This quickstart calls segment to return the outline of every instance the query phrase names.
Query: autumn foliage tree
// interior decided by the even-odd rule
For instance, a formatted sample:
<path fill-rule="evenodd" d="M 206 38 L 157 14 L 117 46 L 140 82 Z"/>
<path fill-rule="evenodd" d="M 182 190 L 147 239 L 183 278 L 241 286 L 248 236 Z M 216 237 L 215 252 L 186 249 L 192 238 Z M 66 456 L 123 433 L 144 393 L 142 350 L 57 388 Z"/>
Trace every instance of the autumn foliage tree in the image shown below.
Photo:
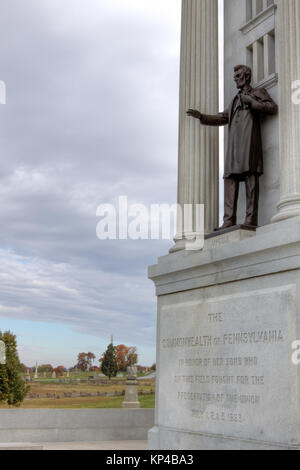
<path fill-rule="evenodd" d="M 87 358 L 89 365 L 89 369 L 91 369 L 93 365 L 94 360 L 95 362 L 96 357 L 93 353 L 89 352 L 87 354 Z"/>
<path fill-rule="evenodd" d="M 119 371 L 126 372 L 128 366 L 131 366 L 137 363 L 138 355 L 137 357 L 137 352 L 135 347 L 129 347 L 123 344 L 122 344 L 115 347 L 115 352 L 118 369 Z"/>
<path fill-rule="evenodd" d="M 90 352 L 86 353 L 83 352 L 78 354 L 77 363 L 76 368 L 77 368 L 82 371 L 85 371 L 90 370 L 96 357 L 93 353 Z"/>
<path fill-rule="evenodd" d="M 64 372 L 66 372 L 66 368 L 64 366 L 60 365 L 53 369 L 53 373 L 54 371 L 56 375 L 56 377 L 60 377 L 63 376 Z"/>
<path fill-rule="evenodd" d="M 17 350 L 16 336 L 9 331 L 4 333 L 0 332 L 0 340 L 5 343 L 6 357 L 6 364 L 0 364 L 0 402 L 6 403 L 12 406 L 19 406 L 25 398 L 29 388 L 25 383 L 21 375 L 22 369 Z"/>

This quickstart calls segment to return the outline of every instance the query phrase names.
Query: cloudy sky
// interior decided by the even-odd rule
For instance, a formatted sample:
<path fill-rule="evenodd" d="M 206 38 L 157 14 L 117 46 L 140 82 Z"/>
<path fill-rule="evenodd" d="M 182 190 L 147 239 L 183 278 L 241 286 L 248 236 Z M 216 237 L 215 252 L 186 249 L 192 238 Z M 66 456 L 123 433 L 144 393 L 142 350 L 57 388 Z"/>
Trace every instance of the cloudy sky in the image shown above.
<path fill-rule="evenodd" d="M 29 365 L 39 362 L 61 363 L 68 367 L 74 365 L 78 351 L 93 351 L 99 358 L 113 333 L 115 344 L 123 343 L 137 347 L 141 364 L 151 365 L 155 360 L 156 301 L 152 282 L 147 279 L 147 266 L 156 262 L 158 256 L 166 254 L 172 243 L 164 241 L 99 241 L 96 236 L 96 210 L 100 203 L 116 203 L 119 196 L 126 195 L 130 203 L 176 203 L 178 94 L 181 0 L 2 0 L 0 20 L 0 77 L 7 85 L 7 104 L 0 107 L 0 330 L 12 330 L 17 335 L 21 360 Z"/>

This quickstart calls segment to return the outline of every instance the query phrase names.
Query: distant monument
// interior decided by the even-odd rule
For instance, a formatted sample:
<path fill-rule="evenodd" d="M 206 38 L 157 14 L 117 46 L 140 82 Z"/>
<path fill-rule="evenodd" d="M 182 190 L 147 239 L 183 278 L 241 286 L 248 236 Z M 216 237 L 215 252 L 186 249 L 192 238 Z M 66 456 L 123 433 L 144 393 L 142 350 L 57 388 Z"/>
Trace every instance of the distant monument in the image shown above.
<path fill-rule="evenodd" d="M 31 380 L 30 372 L 28 368 L 27 371 L 25 381 L 28 382 L 32 381 Z"/>
<path fill-rule="evenodd" d="M 140 403 L 138 400 L 138 390 L 137 371 L 137 367 L 135 366 L 131 366 L 127 368 L 127 378 L 125 392 L 125 397 L 124 401 L 122 405 L 122 408 L 140 408 Z"/>
<path fill-rule="evenodd" d="M 34 378 L 37 379 L 38 379 L 38 365 L 36 362 L 35 373 Z"/>
<path fill-rule="evenodd" d="M 57 372 L 53 371 L 52 376 L 52 378 L 56 378 L 56 373 Z"/>

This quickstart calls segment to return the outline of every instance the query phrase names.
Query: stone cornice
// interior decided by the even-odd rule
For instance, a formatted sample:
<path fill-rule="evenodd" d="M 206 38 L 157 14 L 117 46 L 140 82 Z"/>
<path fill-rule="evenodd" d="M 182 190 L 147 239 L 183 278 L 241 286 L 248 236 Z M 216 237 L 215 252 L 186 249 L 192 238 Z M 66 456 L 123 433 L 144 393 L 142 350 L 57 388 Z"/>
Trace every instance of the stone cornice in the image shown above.
<path fill-rule="evenodd" d="M 247 34 L 258 26 L 269 18 L 275 15 L 276 10 L 278 5 L 274 4 L 273 4 L 253 18 L 240 28 L 241 32 L 246 35 Z"/>
<path fill-rule="evenodd" d="M 246 240 L 227 244 L 206 252 L 181 252 L 160 258 L 158 264 L 149 268 L 149 277 L 155 284 L 158 296 L 237 281 L 300 268 L 300 218 L 290 219 L 290 220 L 259 228 L 257 235 Z"/>

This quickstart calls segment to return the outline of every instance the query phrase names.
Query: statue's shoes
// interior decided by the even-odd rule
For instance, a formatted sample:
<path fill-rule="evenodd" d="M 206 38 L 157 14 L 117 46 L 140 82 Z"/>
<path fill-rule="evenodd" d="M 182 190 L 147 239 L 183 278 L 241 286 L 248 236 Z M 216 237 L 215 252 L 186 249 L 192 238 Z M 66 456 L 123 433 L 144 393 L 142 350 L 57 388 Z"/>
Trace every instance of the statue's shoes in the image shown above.
<path fill-rule="evenodd" d="M 226 230 L 232 228 L 236 227 L 237 230 L 239 228 L 247 230 L 251 230 L 253 231 L 255 230 L 260 226 L 251 224 L 245 222 L 245 223 L 240 225 L 234 224 L 224 224 L 220 227 L 214 229 L 214 232 L 218 232 Z"/>
<path fill-rule="evenodd" d="M 214 232 L 216 232 L 228 229 L 236 226 L 236 224 L 223 224 L 222 226 L 214 229 Z"/>
<path fill-rule="evenodd" d="M 253 230 L 253 229 L 257 229 L 259 227 L 257 223 L 255 224 L 251 223 L 253 222 L 250 223 L 246 221 L 242 224 L 245 228 L 246 227 Z"/>
<path fill-rule="evenodd" d="M 241 229 L 253 231 L 255 231 L 260 227 L 256 225 L 242 224 L 241 227 Z"/>

